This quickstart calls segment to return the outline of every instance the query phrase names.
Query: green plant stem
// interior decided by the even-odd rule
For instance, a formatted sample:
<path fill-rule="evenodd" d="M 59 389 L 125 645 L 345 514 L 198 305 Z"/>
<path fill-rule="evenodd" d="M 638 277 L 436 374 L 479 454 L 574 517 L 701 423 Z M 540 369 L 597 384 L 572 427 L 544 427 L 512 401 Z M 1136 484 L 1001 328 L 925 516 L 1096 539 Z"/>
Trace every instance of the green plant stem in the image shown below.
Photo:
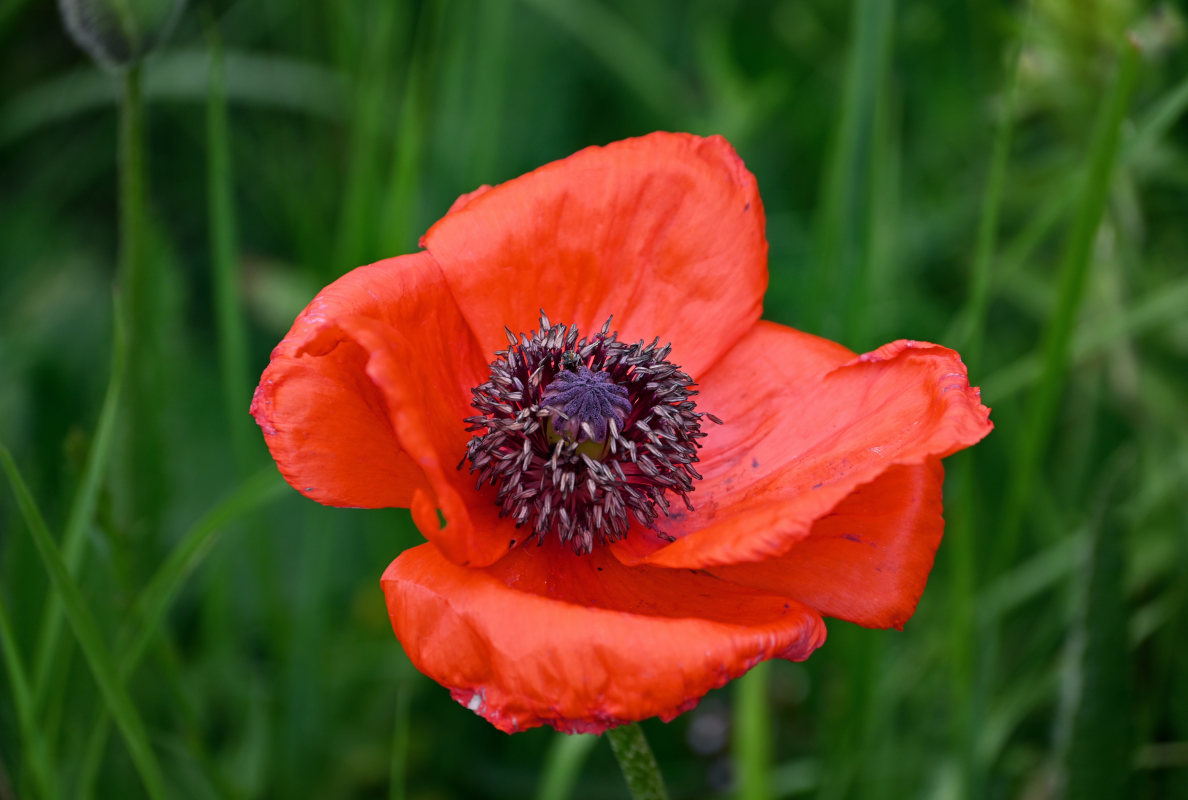
<path fill-rule="evenodd" d="M 1051 435 L 1057 404 L 1064 386 L 1070 353 L 1070 342 L 1087 283 L 1094 241 L 1103 216 L 1119 148 L 1121 132 L 1140 63 L 1140 52 L 1136 42 L 1129 38 L 1124 44 L 1116 76 L 1101 108 L 1088 157 L 1089 168 L 1061 266 L 1060 285 L 1057 304 L 1044 334 L 1042 379 L 1038 385 L 1016 455 L 999 530 L 995 562 L 1000 565 L 1011 560 L 1017 547 L 1024 513 L 1036 481 L 1040 456 L 1047 448 Z"/>
<path fill-rule="evenodd" d="M 141 66 L 135 65 L 123 73 L 123 91 L 119 120 L 119 245 L 118 308 L 122 309 L 128 376 L 123 425 L 126 433 L 122 482 L 128 488 L 127 507 L 129 531 L 144 526 L 153 527 L 162 501 L 160 480 L 155 402 L 151 392 L 154 366 L 150 301 L 150 276 L 147 271 L 146 148 Z"/>
<path fill-rule="evenodd" d="M 170 796 L 166 790 L 162 771 L 150 745 L 143 723 L 120 678 L 97 623 L 92 615 L 79 587 L 71 576 L 53 539 L 7 448 L 0 445 L 0 461 L 8 477 L 24 519 L 56 593 L 60 598 L 83 653 L 110 712 L 121 730 L 133 762 L 150 797 L 162 800 Z"/>
<path fill-rule="evenodd" d="M 146 174 L 144 132 L 144 116 L 140 67 L 132 67 L 123 74 L 123 93 L 119 123 L 120 127 L 118 162 L 119 175 L 120 247 L 120 276 L 122 299 L 120 306 L 124 313 L 125 344 L 130 354 L 137 354 L 145 334 L 146 297 L 145 274 L 145 220 Z"/>
<path fill-rule="evenodd" d="M 768 800 L 772 797 L 771 788 L 771 719 L 767 694 L 771 662 L 762 662 L 735 683 L 735 736 L 734 759 L 738 772 L 739 800 Z"/>
<path fill-rule="evenodd" d="M 629 723 L 606 731 L 606 735 L 634 800 L 667 800 L 668 796 L 657 764 L 641 728 L 638 723 Z"/>

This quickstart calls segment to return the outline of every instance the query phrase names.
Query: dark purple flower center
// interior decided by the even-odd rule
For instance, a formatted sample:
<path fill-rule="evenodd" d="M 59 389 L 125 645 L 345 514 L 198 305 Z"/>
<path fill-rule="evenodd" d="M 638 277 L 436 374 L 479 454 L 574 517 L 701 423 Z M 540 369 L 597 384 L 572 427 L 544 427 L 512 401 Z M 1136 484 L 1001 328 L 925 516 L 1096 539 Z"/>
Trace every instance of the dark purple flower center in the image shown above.
<path fill-rule="evenodd" d="M 627 389 L 615 383 L 608 372 L 595 372 L 583 365 L 571 369 L 563 369 L 545 389 L 541 398 L 546 406 L 560 412 L 560 419 L 553 419 L 554 429 L 574 440 L 581 439 L 606 442 L 608 423 L 613 417 L 620 428 L 632 408 Z"/>
<path fill-rule="evenodd" d="M 688 495 L 699 475 L 695 469 L 703 415 L 718 423 L 716 417 L 696 412 L 691 378 L 666 359 L 671 347 L 641 341 L 630 345 L 619 342 L 608 321 L 597 334 L 581 339 L 576 327 L 551 323 L 542 313 L 540 329 L 528 335 L 507 332 L 509 348 L 496 354 L 488 381 L 472 390 L 477 415 L 466 419 L 472 436 L 460 467 L 468 461 L 478 489 L 491 484 L 501 516 L 511 517 L 518 527 L 531 528 L 523 542 L 556 536 L 579 554 L 626 536 L 632 520 L 651 529 L 669 507 L 667 493 L 675 493 L 691 511 Z"/>

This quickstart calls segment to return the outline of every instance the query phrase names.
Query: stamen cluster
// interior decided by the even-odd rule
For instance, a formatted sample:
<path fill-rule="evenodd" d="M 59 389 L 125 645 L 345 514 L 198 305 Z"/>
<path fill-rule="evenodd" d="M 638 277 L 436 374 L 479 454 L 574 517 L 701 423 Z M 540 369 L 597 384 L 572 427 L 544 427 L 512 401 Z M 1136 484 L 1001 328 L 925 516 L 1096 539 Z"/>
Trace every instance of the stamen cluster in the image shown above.
<path fill-rule="evenodd" d="M 688 496 L 700 475 L 695 469 L 703 416 L 719 423 L 715 417 L 695 411 L 691 378 L 666 359 L 670 345 L 619 342 L 608 320 L 597 334 L 581 339 L 577 327 L 551 323 L 542 311 L 539 330 L 517 336 L 506 329 L 509 347 L 495 355 L 488 381 L 473 389 L 473 406 L 480 413 L 465 420 L 473 435 L 459 468 L 468 461 L 478 489 L 494 485 L 500 514 L 531 530 L 526 541 L 541 541 L 554 535 L 580 555 L 626 536 L 632 519 L 649 528 L 669 509 L 668 491 L 678 495 L 689 510 L 693 508 Z"/>

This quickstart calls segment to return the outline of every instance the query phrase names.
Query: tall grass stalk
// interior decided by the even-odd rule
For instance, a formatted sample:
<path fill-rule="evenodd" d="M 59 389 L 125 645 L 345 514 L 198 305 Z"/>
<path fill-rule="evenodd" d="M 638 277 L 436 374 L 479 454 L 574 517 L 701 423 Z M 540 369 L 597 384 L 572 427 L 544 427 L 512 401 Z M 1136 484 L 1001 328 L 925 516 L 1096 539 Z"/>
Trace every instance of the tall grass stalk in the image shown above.
<path fill-rule="evenodd" d="M 405 24 L 400 16 L 414 13 L 393 3 L 374 4 L 359 14 L 366 15 L 365 40 L 355 63 L 350 64 L 357 95 L 350 124 L 350 148 L 336 244 L 335 269 L 340 272 L 400 251 L 385 252 L 379 239 L 382 232 L 393 226 L 404 229 L 410 222 L 402 217 L 386 216 L 383 225 L 376 225 L 375 212 L 382 200 L 384 164 L 389 150 L 390 128 L 394 115 L 389 113 L 397 94 L 395 85 L 400 75 L 389 68 L 394 52 L 404 52 L 406 48 L 397 38 Z M 408 122 L 403 113 L 396 119 L 398 130 L 406 129 Z"/>
<path fill-rule="evenodd" d="M 224 53 L 218 24 L 212 20 L 207 23 L 207 40 L 210 59 L 206 122 L 207 160 L 207 196 L 210 242 L 220 374 L 226 420 L 238 474 L 245 475 L 250 456 L 251 427 L 246 409 L 251 390 L 248 375 L 247 337 L 240 286 L 231 140 L 224 72 Z"/>
<path fill-rule="evenodd" d="M 121 681 L 130 681 L 155 637 L 159 634 L 169 608 L 189 576 L 212 549 L 220 536 L 232 523 L 277 498 L 287 491 L 287 487 L 269 467 L 243 482 L 228 496 L 212 508 L 183 535 L 133 603 L 129 622 L 124 625 L 119 636 L 118 674 Z M 80 784 L 82 791 L 90 793 L 98 774 L 99 761 L 106 741 L 108 717 L 102 714 L 95 721 L 84 749 Z M 211 774 L 219 778 L 219 770 L 212 770 Z"/>
<path fill-rule="evenodd" d="M 816 299 L 810 310 L 810 330 L 837 339 L 850 331 L 845 328 L 867 310 L 865 291 L 860 279 L 864 220 L 868 219 L 873 132 L 880 96 L 886 85 L 885 73 L 893 23 L 893 4 L 877 0 L 854 0 L 851 9 L 852 26 L 841 110 L 822 184 L 819 216 L 815 226 L 815 245 L 809 296 Z M 830 309 L 841 309 L 840 315 Z"/>
<path fill-rule="evenodd" d="M 384 217 L 389 223 L 383 229 L 381 242 L 384 252 L 407 252 L 419 236 L 416 199 L 422 186 L 421 180 L 430 110 L 437 64 L 448 30 L 448 8 L 446 3 L 435 1 L 426 3 L 421 9 L 414 28 L 414 40 L 408 54 L 406 73 L 401 95 L 399 122 L 391 151 L 390 170 L 386 184 L 380 187 Z"/>
<path fill-rule="evenodd" d="M 959 784 L 965 797 L 983 797 L 984 783 L 976 753 L 978 706 L 981 695 L 976 686 L 975 644 L 977 633 L 975 614 L 975 594 L 980 581 L 977 572 L 977 538 L 984 528 L 978 524 L 977 468 L 974 459 L 964 452 L 951 460 L 949 469 L 950 497 L 956 499 L 949 506 L 943 558 L 951 565 L 949 585 L 949 709 Z M 960 340 L 963 357 L 976 374 L 981 363 L 1006 174 L 1015 128 L 1022 56 L 1031 22 L 1032 10 L 1029 3 L 1026 18 L 1016 39 L 1001 102 L 977 230 L 968 299 L 962 316 L 964 327 Z"/>
<path fill-rule="evenodd" d="M 72 577 L 34 501 L 7 448 L 0 445 L 0 463 L 7 475 L 23 517 L 55 591 L 61 600 L 92 674 L 111 713 L 122 733 L 129 752 L 149 796 L 155 800 L 164 800 L 169 797 L 163 775 L 139 714 L 119 676 L 99 628 L 78 585 Z"/>
<path fill-rule="evenodd" d="M 152 524 L 161 501 L 157 469 L 148 465 L 158 465 L 154 401 L 151 391 L 155 374 L 151 302 L 151 277 L 148 273 L 147 164 L 146 126 L 142 85 L 142 67 L 137 63 L 122 72 L 122 93 L 119 117 L 118 169 L 119 181 L 119 307 L 124 311 L 124 331 L 129 379 L 125 426 L 128 444 L 125 487 L 129 494 L 129 515 L 133 526 L 142 521 Z"/>
<path fill-rule="evenodd" d="M 1041 379 L 1035 390 L 1012 466 L 1010 483 L 998 530 L 993 562 L 1000 566 L 1009 562 L 1017 551 L 1025 511 L 1038 475 L 1040 458 L 1050 440 L 1058 402 L 1064 389 L 1072 338 L 1092 262 L 1093 246 L 1104 213 L 1118 153 L 1122 129 L 1142 57 L 1137 42 L 1129 36 L 1121 49 L 1121 56 L 1112 85 L 1101 108 L 1087 157 L 1088 169 L 1061 264 L 1057 302 L 1043 336 Z"/>
<path fill-rule="evenodd" d="M 6 603 L 0 592 L 0 647 L 9 677 L 15 710 L 33 781 L 40 797 L 49 800 L 59 797 L 56 772 L 53 768 L 48 749 L 48 740 L 37 720 L 34 698 L 13 631 Z"/>
<path fill-rule="evenodd" d="M 63 558 L 71 575 L 79 575 L 84 562 L 87 538 L 100 489 L 112 457 L 116 426 L 125 380 L 126 346 L 121 308 L 117 301 L 114 316 L 111 367 L 108 383 L 84 466 L 80 482 L 72 503 L 62 539 Z M 63 705 L 60 701 L 50 704 L 50 700 L 62 694 L 67 676 L 69 660 L 63 650 L 67 641 L 62 632 L 63 617 L 60 596 L 51 593 L 44 608 L 39 625 L 33 667 L 32 693 L 34 709 L 42 720 L 43 735 L 52 742 L 53 733 L 58 730 Z"/>
<path fill-rule="evenodd" d="M 975 367 L 980 364 L 985 336 L 986 319 L 995 261 L 1004 188 L 1016 121 L 1022 56 L 1031 20 L 1031 5 L 1028 4 L 1027 15 L 1014 46 L 1006 83 L 1001 93 L 1001 102 L 996 110 L 998 121 L 995 131 L 989 167 L 979 216 L 968 296 L 963 314 L 964 331 L 959 338 L 964 360 Z"/>

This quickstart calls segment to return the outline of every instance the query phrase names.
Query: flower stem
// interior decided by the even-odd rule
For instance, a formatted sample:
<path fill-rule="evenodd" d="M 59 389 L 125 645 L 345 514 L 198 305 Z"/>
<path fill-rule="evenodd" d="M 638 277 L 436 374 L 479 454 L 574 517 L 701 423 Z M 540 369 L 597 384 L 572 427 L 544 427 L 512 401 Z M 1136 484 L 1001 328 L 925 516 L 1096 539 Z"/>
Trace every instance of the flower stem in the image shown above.
<path fill-rule="evenodd" d="M 606 734 L 634 800 L 667 800 L 668 796 L 658 766 L 640 726 L 636 722 L 607 730 Z"/>
<path fill-rule="evenodd" d="M 118 167 L 119 173 L 119 264 L 116 313 L 122 312 L 123 341 L 127 388 L 123 412 L 127 444 L 124 482 L 129 491 L 128 504 L 130 519 L 151 525 L 157 482 L 148 466 L 159 463 L 156 451 L 155 420 L 150 391 L 153 373 L 151 337 L 150 278 L 147 268 L 146 149 L 141 67 L 135 64 L 122 73 L 123 91 L 119 121 Z M 128 476 L 144 476 L 128 481 Z"/>
<path fill-rule="evenodd" d="M 144 121 L 140 68 L 134 65 L 123 74 L 123 96 L 120 119 L 119 161 L 120 223 L 120 277 L 125 318 L 125 345 L 130 352 L 136 352 L 144 332 L 142 322 L 145 312 L 145 166 Z"/>

